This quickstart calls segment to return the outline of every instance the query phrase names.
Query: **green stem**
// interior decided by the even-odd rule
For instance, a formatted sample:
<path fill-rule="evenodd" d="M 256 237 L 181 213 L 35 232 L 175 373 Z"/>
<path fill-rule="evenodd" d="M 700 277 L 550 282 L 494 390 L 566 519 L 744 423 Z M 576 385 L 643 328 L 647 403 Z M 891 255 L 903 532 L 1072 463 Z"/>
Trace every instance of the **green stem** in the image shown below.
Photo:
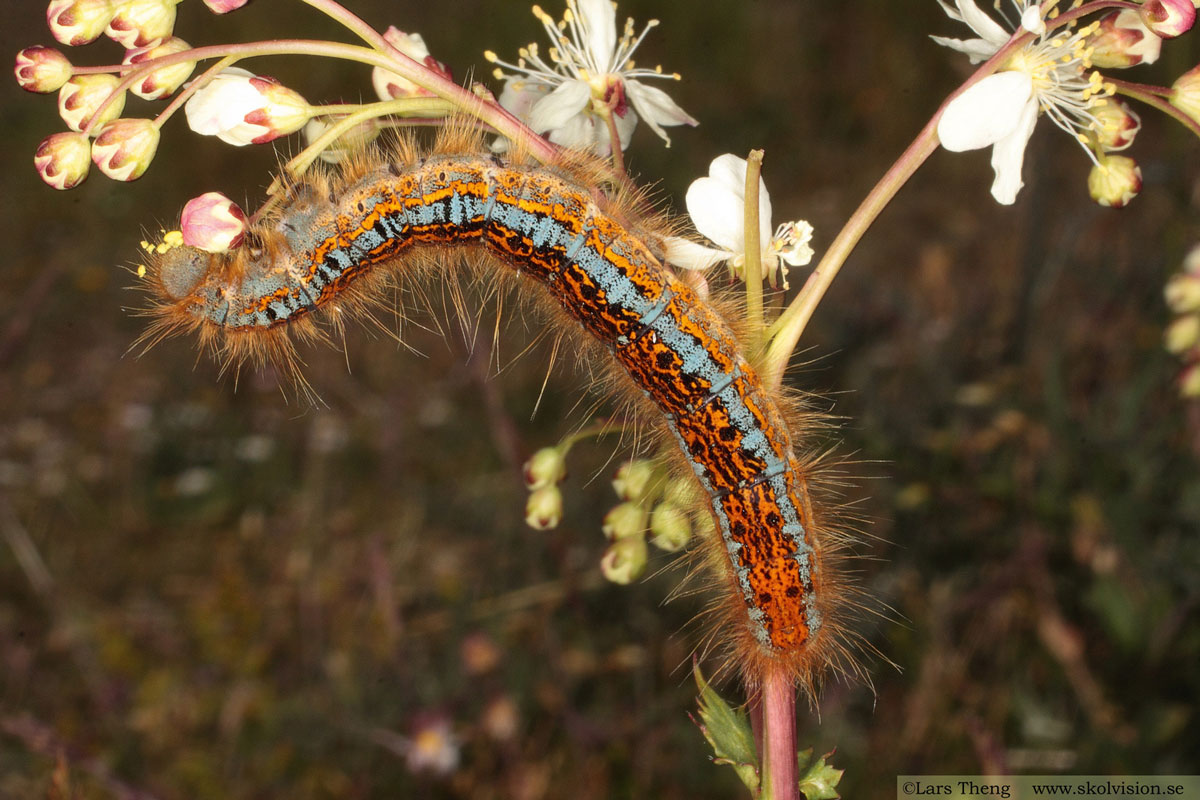
<path fill-rule="evenodd" d="M 763 377 L 770 385 L 778 386 L 791 354 L 813 313 L 847 258 L 870 226 L 913 173 L 940 146 L 935 127 L 941 116 L 938 112 L 871 191 L 835 238 L 795 299 L 767 333 L 768 347 L 762 362 Z"/>
<path fill-rule="evenodd" d="M 1169 97 L 1173 90 L 1155 86 L 1122 81 L 1117 79 L 1106 78 L 1106 82 L 1114 85 L 1119 94 L 1139 101 L 1158 110 L 1179 122 L 1195 135 L 1200 138 L 1200 123 L 1172 104 L 1165 98 Z"/>
<path fill-rule="evenodd" d="M 846 260 L 861 238 L 908 179 L 938 147 L 937 125 L 946 107 L 966 90 L 994 72 L 1007 61 L 1011 53 L 1034 38 L 1033 33 L 1025 32 L 1014 36 L 977 69 L 975 73 L 945 100 L 914 140 L 874 187 L 840 231 L 798 294 L 766 333 L 767 349 L 760 365 L 762 377 L 768 385 L 779 387 L 790 356 L 813 313 Z M 1099 0 L 1097 4 L 1125 6 L 1117 0 Z"/>
<path fill-rule="evenodd" d="M 544 163 L 556 159 L 557 148 L 531 130 L 526 125 L 497 103 L 486 103 L 473 93 L 438 73 L 432 71 L 400 51 L 369 25 L 333 0 L 300 0 L 338 21 L 388 58 L 389 62 L 384 68 L 401 76 L 447 100 L 466 113 L 484 122 Z"/>
<path fill-rule="evenodd" d="M 762 274 L 759 209 L 759 187 L 764 150 L 756 149 L 748 153 L 744 195 L 744 268 L 746 307 L 745 312 L 751 338 L 750 351 L 758 353 L 764 330 Z"/>

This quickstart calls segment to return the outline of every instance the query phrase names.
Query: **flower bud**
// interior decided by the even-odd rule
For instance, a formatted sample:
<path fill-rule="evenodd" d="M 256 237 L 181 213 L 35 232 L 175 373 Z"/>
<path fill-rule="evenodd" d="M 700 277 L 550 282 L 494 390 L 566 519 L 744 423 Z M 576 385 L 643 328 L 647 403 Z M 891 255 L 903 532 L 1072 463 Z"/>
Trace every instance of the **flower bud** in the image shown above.
<path fill-rule="evenodd" d="M 159 129 L 151 120 L 122 118 L 106 123 L 92 145 L 92 160 L 106 176 L 118 181 L 132 181 L 142 176 L 153 159 L 160 139 Z"/>
<path fill-rule="evenodd" d="M 525 485 L 531 491 L 548 486 L 552 486 L 562 481 L 566 475 L 566 469 L 565 450 L 559 447 L 547 447 L 539 450 L 524 464 L 523 469 Z"/>
<path fill-rule="evenodd" d="M 407 34 L 390 25 L 383 37 L 400 52 L 434 72 L 448 79 L 452 78 L 449 68 L 431 56 L 422 36 L 417 33 Z M 414 96 L 433 96 L 433 93 L 418 86 L 408 79 L 376 66 L 372 72 L 372 82 L 378 96 L 383 100 Z"/>
<path fill-rule="evenodd" d="M 1175 313 L 1182 314 L 1200 311 L 1200 275 L 1186 272 L 1181 272 L 1172 276 L 1166 285 L 1164 292 L 1165 299 L 1168 306 Z"/>
<path fill-rule="evenodd" d="M 105 30 L 105 34 L 129 50 L 144 47 L 159 39 L 163 39 L 171 36 L 176 18 L 176 5 L 181 0 L 124 0 L 118 5 L 116 13 Z"/>
<path fill-rule="evenodd" d="M 1099 21 L 1097 30 L 1086 42 L 1092 48 L 1091 61 L 1094 66 L 1101 68 L 1125 68 L 1141 63 L 1152 64 L 1158 59 L 1161 49 L 1161 38 L 1149 30 L 1143 23 L 1137 11 L 1132 9 L 1125 9 L 1107 14 Z"/>
<path fill-rule="evenodd" d="M 249 0 L 203 0 L 204 4 L 212 11 L 217 14 L 224 14 L 243 7 Z"/>
<path fill-rule="evenodd" d="M 376 119 L 369 119 L 358 123 L 338 137 L 319 154 L 319 158 L 326 163 L 337 164 L 354 154 L 362 151 L 379 136 L 381 128 Z M 303 132 L 305 140 L 310 145 L 323 135 L 332 125 L 324 119 L 313 118 L 305 125 Z"/>
<path fill-rule="evenodd" d="M 73 131 L 82 131 L 89 120 L 112 94 L 121 81 L 118 77 L 108 74 L 77 75 L 67 81 L 59 91 L 58 102 L 60 116 Z M 93 127 L 93 131 L 105 123 L 118 118 L 124 109 L 126 92 L 122 91 L 113 101 L 106 106 Z"/>
<path fill-rule="evenodd" d="M 44 182 L 56 189 L 63 190 L 73 188 L 86 178 L 90 168 L 91 143 L 88 136 L 75 132 L 62 132 L 51 135 L 42 141 L 35 152 L 34 165 Z"/>
<path fill-rule="evenodd" d="M 613 540 L 632 537 L 641 538 L 646 530 L 647 512 L 642 506 L 634 502 L 624 502 L 614 507 L 605 515 L 602 525 L 602 531 L 608 539 Z"/>
<path fill-rule="evenodd" d="M 692 530 L 690 520 L 687 513 L 680 507 L 672 503 L 665 502 L 659 504 L 653 509 L 650 519 L 651 540 L 654 545 L 668 552 L 674 552 L 684 547 L 690 540 L 692 536 Z"/>
<path fill-rule="evenodd" d="M 619 499 L 629 501 L 640 501 L 645 497 L 650 486 L 654 475 L 654 470 L 652 462 L 641 459 L 634 459 L 622 465 L 618 470 L 612 482 L 612 486 Z"/>
<path fill-rule="evenodd" d="M 648 556 L 646 543 L 643 537 L 625 537 L 612 542 L 602 558 L 600 564 L 601 570 L 607 580 L 622 585 L 627 585 L 642 574 L 645 568 Z"/>
<path fill-rule="evenodd" d="M 1189 30 L 1195 22 L 1196 10 L 1192 0 L 1145 0 L 1138 10 L 1142 22 L 1154 33 L 1163 38 L 1174 38 Z"/>
<path fill-rule="evenodd" d="M 116 7 L 112 0 L 51 0 L 47 9 L 47 22 L 53 36 L 61 43 L 72 46 L 79 46 L 92 42 L 102 34 L 114 15 Z"/>
<path fill-rule="evenodd" d="M 47 93 L 57 91 L 69 80 L 72 74 L 72 65 L 65 55 L 54 49 L 41 46 L 34 46 L 22 50 L 17 53 L 14 70 L 18 84 L 27 91 L 39 93 Z"/>
<path fill-rule="evenodd" d="M 1200 362 L 1196 362 L 1187 366 L 1182 372 L 1179 377 L 1179 389 L 1182 396 L 1191 398 L 1200 397 Z"/>
<path fill-rule="evenodd" d="M 1098 124 L 1093 126 L 1100 145 L 1108 152 L 1120 151 L 1130 146 L 1141 127 L 1140 117 L 1123 101 L 1113 98 L 1105 98 L 1091 111 Z"/>
<path fill-rule="evenodd" d="M 156 100 L 168 96 L 177 90 L 190 76 L 196 66 L 196 62 L 188 61 L 154 70 L 129 88 L 132 93 L 146 100 Z M 140 65 L 153 59 L 190 50 L 190 45 L 180 38 L 171 36 L 141 48 L 127 51 L 122 63 L 129 65 Z"/>
<path fill-rule="evenodd" d="M 185 105 L 185 112 L 189 125 L 194 132 L 204 135 L 215 135 L 223 141 L 236 146 L 263 143 L 294 132 L 303 127 L 314 112 L 302 96 L 270 78 L 256 76 L 244 70 L 231 68 L 219 74 L 190 98 Z"/>
<path fill-rule="evenodd" d="M 1194 122 L 1200 123 L 1200 65 L 1181 75 L 1173 84 L 1169 102 L 1189 116 Z"/>
<path fill-rule="evenodd" d="M 538 530 L 547 530 L 557 527 L 562 517 L 563 502 L 561 493 L 556 484 L 542 487 L 531 492 L 527 500 L 525 521 L 531 527 Z"/>
<path fill-rule="evenodd" d="M 1140 168 L 1133 159 L 1122 156 L 1105 156 L 1098 165 L 1094 165 L 1088 176 L 1088 189 L 1093 200 L 1101 206 L 1116 208 L 1123 207 L 1139 194 L 1142 187 L 1142 174 Z"/>
<path fill-rule="evenodd" d="M 234 202 L 219 192 L 209 192 L 188 201 L 181 214 L 180 227 L 184 244 L 211 253 L 223 253 L 240 246 L 248 226 L 246 215 Z"/>
<path fill-rule="evenodd" d="M 1167 351 L 1177 355 L 1195 347 L 1200 340 L 1200 314 L 1191 314 L 1176 319 L 1168 326 L 1164 334 L 1164 346 Z"/>
<path fill-rule="evenodd" d="M 1187 274 L 1200 276 L 1200 244 L 1193 246 L 1184 257 L 1182 265 L 1183 271 Z"/>

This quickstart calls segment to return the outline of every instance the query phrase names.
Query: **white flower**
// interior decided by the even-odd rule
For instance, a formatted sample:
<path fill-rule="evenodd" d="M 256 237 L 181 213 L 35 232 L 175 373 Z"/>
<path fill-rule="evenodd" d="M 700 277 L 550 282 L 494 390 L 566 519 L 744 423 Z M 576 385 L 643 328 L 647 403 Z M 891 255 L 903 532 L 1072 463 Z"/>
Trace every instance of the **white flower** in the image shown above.
<path fill-rule="evenodd" d="M 591 149 L 604 156 L 612 151 L 607 119 L 612 116 L 622 148 L 626 147 L 639 116 L 670 146 L 663 126 L 698 123 L 661 90 L 644 84 L 638 79 L 655 78 L 680 79 L 678 74 L 665 74 L 659 66 L 652 69 L 634 67 L 632 55 L 650 29 L 659 23 L 652 19 L 635 38 L 632 18 L 627 19 L 621 38 L 617 38 L 615 5 L 609 0 L 567 0 L 567 10 L 558 24 L 536 4 L 532 9 L 554 43 L 548 50 L 549 63 L 542 58 L 535 42 L 520 50 L 517 65 L 501 61 L 493 51 L 484 53 L 488 60 L 515 73 L 510 75 L 497 67 L 495 76 L 507 80 L 499 102 L 540 134 L 549 132 L 549 140 L 561 146 Z"/>
<path fill-rule="evenodd" d="M 998 71 L 970 87 L 948 105 L 939 121 L 937 132 L 942 145 L 951 152 L 993 147 L 991 162 L 996 175 L 991 194 L 1002 204 L 1012 204 L 1022 184 L 1021 173 L 1024 151 L 1040 113 L 1046 114 L 1056 125 L 1077 139 L 1094 162 L 1095 131 L 1102 125 L 1090 109 L 1104 105 L 1114 89 L 1104 83 L 1098 72 L 1092 71 L 1086 39 L 1097 27 L 1098 22 L 1076 31 L 1048 31 L 1037 0 L 1012 0 L 1020 13 L 1020 31 L 1036 34 L 1032 41 L 1012 53 Z M 974 64 L 992 57 L 1013 37 L 975 5 L 974 0 L 956 0 L 953 7 L 945 0 L 938 0 L 949 17 L 968 25 L 981 38 L 962 40 L 933 36 L 934 41 L 966 54 Z"/>
<path fill-rule="evenodd" d="M 229 68 L 214 77 L 186 101 L 185 112 L 189 127 L 196 133 L 216 136 L 223 141 L 236 146 L 263 143 L 294 132 L 303 127 L 312 116 L 313 110 L 302 96 L 270 78 L 258 76 L 239 68 Z"/>
<path fill-rule="evenodd" d="M 666 239 L 667 258 L 670 263 L 688 269 L 704 269 L 726 260 L 732 274 L 744 278 L 745 246 L 744 214 L 747 161 L 732 154 L 724 154 L 711 163 L 708 177 L 698 179 L 690 185 L 686 197 L 688 212 L 696 229 L 720 248 L 710 248 L 676 237 Z M 786 266 L 804 266 L 812 260 L 813 252 L 809 244 L 812 233 L 812 226 L 804 221 L 782 223 L 772 236 L 770 197 L 761 176 L 759 182 L 759 236 L 762 266 L 773 287 L 779 285 L 775 272 L 779 271 L 783 288 L 787 289 Z"/>

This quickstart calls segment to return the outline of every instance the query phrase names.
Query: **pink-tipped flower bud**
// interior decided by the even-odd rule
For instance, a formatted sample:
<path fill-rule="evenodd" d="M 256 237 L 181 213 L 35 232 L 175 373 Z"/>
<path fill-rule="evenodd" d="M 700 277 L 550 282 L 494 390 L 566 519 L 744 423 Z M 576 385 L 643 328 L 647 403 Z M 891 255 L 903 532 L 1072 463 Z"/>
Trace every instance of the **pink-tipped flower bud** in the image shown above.
<path fill-rule="evenodd" d="M 209 192 L 188 201 L 181 214 L 180 227 L 184 244 L 211 253 L 223 253 L 238 247 L 242 242 L 248 226 L 246 215 L 237 204 L 219 192 Z"/>
<path fill-rule="evenodd" d="M 422 36 L 417 33 L 407 34 L 390 25 L 383 37 L 400 52 L 434 72 L 448 79 L 453 79 L 448 67 L 431 56 Z M 420 87 L 408 79 L 376 66 L 372 72 L 372 82 L 378 96 L 383 100 L 414 96 L 432 96 L 433 93 Z"/>
<path fill-rule="evenodd" d="M 668 502 L 658 504 L 653 510 L 650 519 L 651 540 L 654 545 L 668 552 L 674 552 L 685 547 L 692 537 L 692 528 L 688 514 L 678 505 Z"/>
<path fill-rule="evenodd" d="M 1176 319 L 1169 325 L 1164 333 L 1164 346 L 1167 351 L 1174 354 L 1181 354 L 1195 347 L 1200 341 L 1200 314 L 1190 314 Z"/>
<path fill-rule="evenodd" d="M 1163 38 L 1174 38 L 1186 32 L 1193 26 L 1196 16 L 1196 9 L 1192 0 L 1145 0 L 1138 10 L 1143 23 L 1154 33 Z"/>
<path fill-rule="evenodd" d="M 302 96 L 271 78 L 256 76 L 244 70 L 232 68 L 216 76 L 186 102 L 185 111 L 189 126 L 196 133 L 216 136 L 227 143 L 237 146 L 267 142 L 296 131 L 303 127 L 312 116 L 313 110 Z"/>
<path fill-rule="evenodd" d="M 552 486 L 562 481 L 566 475 L 566 469 L 565 450 L 561 447 L 546 447 L 537 451 L 523 466 L 524 481 L 527 488 L 532 491 L 548 486 Z"/>
<path fill-rule="evenodd" d="M 603 519 L 602 528 L 603 533 L 609 540 L 613 540 L 631 537 L 641 538 L 647 529 L 647 511 L 640 504 L 633 502 L 624 502 L 609 510 Z"/>
<path fill-rule="evenodd" d="M 1088 176 L 1088 187 L 1090 195 L 1097 204 L 1107 207 L 1122 208 L 1141 192 L 1142 184 L 1142 172 L 1136 162 L 1131 158 L 1115 155 L 1102 157 L 1099 164 L 1094 165 Z"/>
<path fill-rule="evenodd" d="M 1091 111 L 1097 123 L 1094 127 L 1100 145 L 1108 152 L 1120 151 L 1130 146 L 1141 127 L 1140 117 L 1123 101 L 1113 98 L 1105 98 Z"/>
<path fill-rule="evenodd" d="M 112 0 L 51 0 L 47 9 L 47 22 L 52 34 L 60 43 L 72 46 L 79 46 L 92 42 L 101 35 L 115 14 L 116 6 Z"/>
<path fill-rule="evenodd" d="M 1091 61 L 1094 66 L 1101 68 L 1125 68 L 1141 63 L 1153 63 L 1158 59 L 1161 49 L 1161 38 L 1149 30 L 1143 23 L 1137 11 L 1132 9 L 1125 9 L 1107 14 L 1099 21 L 1097 30 L 1089 37 L 1087 44 L 1092 48 Z"/>
<path fill-rule="evenodd" d="M 34 164 L 42 180 L 55 189 L 64 190 L 73 188 L 86 179 L 91 165 L 91 143 L 88 136 L 75 132 L 62 132 L 53 134 L 42 141 L 35 152 Z"/>
<path fill-rule="evenodd" d="M 81 131 L 92 117 L 115 91 L 120 82 L 119 78 L 110 74 L 77 75 L 67 81 L 59 91 L 58 102 L 60 116 L 73 131 Z M 96 121 L 93 130 L 106 123 L 119 117 L 124 109 L 125 101 L 125 92 L 121 91 L 104 109 Z"/>
<path fill-rule="evenodd" d="M 118 42 L 127 49 L 134 49 L 144 47 L 154 42 L 171 36 L 176 18 L 176 6 L 180 0 L 124 0 L 118 4 L 116 13 L 104 32 L 108 37 Z"/>
<path fill-rule="evenodd" d="M 538 530 L 546 530 L 555 528 L 561 520 L 563 511 L 563 502 L 561 492 L 556 485 L 548 485 L 532 491 L 527 499 L 525 521 L 531 527 Z"/>
<path fill-rule="evenodd" d="M 634 459 L 622 465 L 618 470 L 612 481 L 612 486 L 619 499 L 627 501 L 640 501 L 645 497 L 650 487 L 654 473 L 653 464 L 649 461 L 641 459 Z"/>
<path fill-rule="evenodd" d="M 16 56 L 14 71 L 18 84 L 27 91 L 39 93 L 57 92 L 71 77 L 73 69 L 69 60 L 60 52 L 51 48 L 40 46 L 34 46 L 19 51 Z"/>
<path fill-rule="evenodd" d="M 129 88 L 132 93 L 146 100 L 157 100 L 171 95 L 190 77 L 196 65 L 195 61 L 187 61 L 154 70 Z M 184 52 L 191 49 L 189 44 L 180 38 L 172 36 L 144 47 L 127 51 L 122 63 L 136 66 L 157 58 Z"/>
<path fill-rule="evenodd" d="M 611 582 L 625 586 L 630 583 L 644 572 L 648 557 L 647 546 L 644 537 L 625 537 L 612 542 L 602 558 L 600 565 L 604 577 Z"/>
<path fill-rule="evenodd" d="M 144 174 L 156 152 L 160 137 L 159 128 L 149 119 L 120 118 L 105 124 L 93 143 L 92 152 L 93 163 L 109 178 L 126 182 L 136 180 Z"/>
<path fill-rule="evenodd" d="M 1164 288 L 1164 297 L 1169 308 L 1178 315 L 1200 311 L 1200 275 L 1184 271 L 1173 275 Z"/>
<path fill-rule="evenodd" d="M 1194 121 L 1200 124 L 1200 65 L 1181 75 L 1173 84 L 1171 93 L 1168 99 L 1170 103 L 1186 114 Z"/>
<path fill-rule="evenodd" d="M 238 9 L 244 6 L 249 0 L 203 0 L 204 4 L 212 11 L 217 14 L 224 14 Z"/>

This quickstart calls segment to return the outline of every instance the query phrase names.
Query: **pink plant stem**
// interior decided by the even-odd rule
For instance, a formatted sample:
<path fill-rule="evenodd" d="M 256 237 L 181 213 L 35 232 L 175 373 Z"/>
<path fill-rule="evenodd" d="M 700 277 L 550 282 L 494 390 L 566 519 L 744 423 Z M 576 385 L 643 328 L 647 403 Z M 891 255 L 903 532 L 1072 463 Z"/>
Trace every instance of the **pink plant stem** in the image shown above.
<path fill-rule="evenodd" d="M 772 669 L 765 674 L 760 692 L 763 716 L 763 770 L 764 776 L 762 799 L 767 800 L 799 800 L 795 724 L 795 687 L 789 675 L 782 670 Z"/>

